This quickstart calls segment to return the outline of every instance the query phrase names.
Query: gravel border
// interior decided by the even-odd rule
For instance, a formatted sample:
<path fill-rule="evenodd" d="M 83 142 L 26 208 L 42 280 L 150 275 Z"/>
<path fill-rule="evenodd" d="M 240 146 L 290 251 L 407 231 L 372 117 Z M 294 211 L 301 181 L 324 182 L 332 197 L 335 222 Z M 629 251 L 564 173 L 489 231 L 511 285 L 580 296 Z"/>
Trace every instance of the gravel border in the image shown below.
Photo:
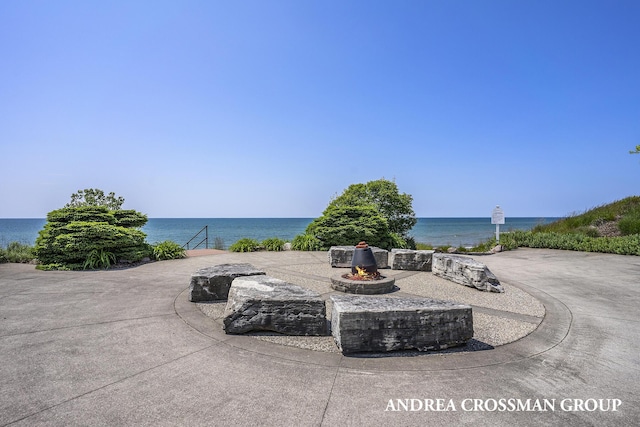
<path fill-rule="evenodd" d="M 474 336 L 465 346 L 429 353 L 442 354 L 458 352 L 486 350 L 516 341 L 533 332 L 543 320 L 545 313 L 543 304 L 526 292 L 507 283 L 502 283 L 505 293 L 492 293 L 461 285 L 433 275 L 431 272 L 418 272 L 384 269 L 380 272 L 386 276 L 394 276 L 399 289 L 395 292 L 378 296 L 372 295 L 368 297 L 401 297 L 416 296 L 457 302 L 473 306 Z M 268 275 L 303 287 L 318 292 L 327 303 L 327 318 L 330 322 L 332 306 L 329 296 L 333 294 L 343 294 L 330 288 L 330 277 L 350 270 L 331 267 L 328 263 L 320 262 L 294 263 L 290 264 L 269 262 L 265 259 L 252 260 L 255 266 L 265 270 Z M 255 332 L 244 334 L 258 340 L 280 345 L 322 352 L 336 353 L 340 352 L 331 335 L 323 336 L 290 336 L 269 332 Z M 196 303 L 198 308 L 221 328 L 226 301 Z M 414 355 L 417 351 L 392 352 L 394 356 Z M 384 354 L 371 353 L 368 357 L 383 357 Z M 258 261 L 267 261 L 262 264 Z"/>

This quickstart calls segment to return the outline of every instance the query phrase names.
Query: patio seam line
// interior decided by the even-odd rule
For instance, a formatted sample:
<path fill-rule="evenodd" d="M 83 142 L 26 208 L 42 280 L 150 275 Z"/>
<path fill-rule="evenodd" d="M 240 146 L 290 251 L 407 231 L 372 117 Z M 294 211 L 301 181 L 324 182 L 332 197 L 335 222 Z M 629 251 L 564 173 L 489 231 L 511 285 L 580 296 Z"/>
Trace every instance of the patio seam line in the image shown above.
<path fill-rule="evenodd" d="M 118 319 L 93 323 L 85 323 L 77 325 L 62 326 L 60 327 L 54 328 L 23 332 L 11 334 L 4 335 L 0 335 L 0 339 L 3 338 L 24 335 L 55 331 L 69 329 L 79 328 L 109 324 L 130 321 L 150 319 L 161 317 L 167 317 L 172 316 L 176 313 L 171 312 L 171 313 L 160 314 L 156 315 L 148 316 L 137 317 Z"/>

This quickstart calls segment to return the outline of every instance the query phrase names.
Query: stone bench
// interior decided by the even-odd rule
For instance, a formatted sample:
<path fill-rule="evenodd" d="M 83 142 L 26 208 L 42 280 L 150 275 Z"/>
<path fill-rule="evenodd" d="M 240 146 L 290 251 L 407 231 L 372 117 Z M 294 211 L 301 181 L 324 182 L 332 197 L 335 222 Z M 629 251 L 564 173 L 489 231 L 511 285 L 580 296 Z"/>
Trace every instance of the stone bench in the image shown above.
<path fill-rule="evenodd" d="M 389 258 L 389 264 L 392 270 L 398 270 L 425 271 L 432 271 L 432 256 L 435 252 L 432 250 L 420 250 L 398 249 L 392 249 Z"/>
<path fill-rule="evenodd" d="M 397 350 L 416 349 L 421 351 L 445 349 L 453 346 L 464 345 L 473 335 L 473 325 L 472 310 L 470 306 L 455 303 L 424 298 L 405 298 L 350 296 L 334 296 L 330 297 L 333 303 L 332 316 L 332 334 L 337 345 L 344 353 L 365 352 L 385 352 Z"/>
<path fill-rule="evenodd" d="M 259 275 L 265 275 L 265 272 L 257 269 L 250 264 L 244 263 L 239 263 L 235 264 L 222 264 L 201 269 L 192 274 L 190 284 L 189 301 L 196 302 L 222 300 L 227 299 L 230 287 L 233 280 L 237 277 Z"/>
<path fill-rule="evenodd" d="M 482 263 L 473 259 L 468 257 L 439 253 L 434 253 L 433 260 L 432 271 L 434 275 L 450 280 L 456 283 L 490 292 L 504 292 L 503 288 L 496 276 Z"/>
<path fill-rule="evenodd" d="M 263 274 L 249 277 L 241 277 L 234 279 L 230 289 L 223 321 L 224 329 L 227 334 L 239 334 L 251 331 L 272 331 L 289 335 L 327 335 L 326 303 L 317 293 Z"/>
<path fill-rule="evenodd" d="M 355 250 L 355 246 L 332 246 L 329 251 L 329 260 L 332 267 L 343 268 L 350 268 Z M 370 247 L 376 261 L 377 267 L 379 269 L 389 267 L 388 256 L 388 251 L 375 247 Z"/>

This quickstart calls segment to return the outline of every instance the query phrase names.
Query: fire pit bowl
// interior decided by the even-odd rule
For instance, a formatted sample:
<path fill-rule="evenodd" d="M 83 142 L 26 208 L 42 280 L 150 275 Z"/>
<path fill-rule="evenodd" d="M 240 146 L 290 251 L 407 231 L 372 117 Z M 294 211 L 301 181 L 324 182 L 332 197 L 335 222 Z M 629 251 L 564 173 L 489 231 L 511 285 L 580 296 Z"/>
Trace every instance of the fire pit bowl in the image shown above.
<path fill-rule="evenodd" d="M 331 277 L 331 285 L 332 289 L 343 292 L 355 294 L 362 294 L 367 295 L 388 293 L 395 290 L 395 278 L 391 277 L 380 276 L 380 275 L 373 279 L 366 280 L 349 278 L 350 274 L 343 274 Z"/>
<path fill-rule="evenodd" d="M 355 248 L 352 264 L 351 272 L 337 276 L 331 278 L 331 287 L 336 290 L 349 293 L 358 294 L 379 294 L 392 292 L 395 288 L 395 279 L 381 276 L 377 269 L 375 257 L 366 242 L 362 241 Z"/>

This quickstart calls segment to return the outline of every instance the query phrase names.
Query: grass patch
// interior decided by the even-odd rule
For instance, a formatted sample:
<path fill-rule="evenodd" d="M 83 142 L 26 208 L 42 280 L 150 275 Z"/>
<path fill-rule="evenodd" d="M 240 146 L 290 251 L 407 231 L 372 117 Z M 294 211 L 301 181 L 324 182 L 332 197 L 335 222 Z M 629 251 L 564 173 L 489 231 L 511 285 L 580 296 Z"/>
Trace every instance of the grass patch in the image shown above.
<path fill-rule="evenodd" d="M 607 204 L 595 207 L 582 213 L 573 213 L 566 217 L 552 223 L 537 226 L 533 228 L 532 232 L 576 233 L 590 235 L 586 230 L 594 228 L 607 222 L 616 221 L 620 224 L 620 221 L 640 221 L 640 196 L 633 196 Z M 593 235 L 591 231 L 591 237 L 598 237 Z"/>

